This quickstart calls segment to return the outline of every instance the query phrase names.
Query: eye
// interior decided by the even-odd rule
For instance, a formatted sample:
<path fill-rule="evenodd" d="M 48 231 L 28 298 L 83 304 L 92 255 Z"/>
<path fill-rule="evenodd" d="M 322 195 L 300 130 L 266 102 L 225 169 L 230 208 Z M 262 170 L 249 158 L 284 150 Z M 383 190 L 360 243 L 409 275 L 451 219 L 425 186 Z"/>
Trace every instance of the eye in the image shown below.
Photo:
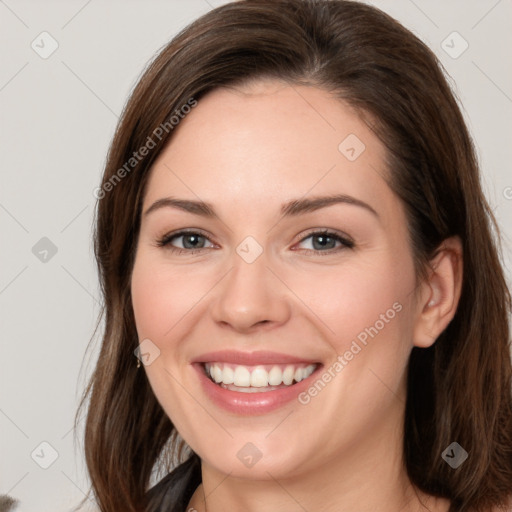
<path fill-rule="evenodd" d="M 205 248 L 205 240 L 209 241 L 208 237 L 197 231 L 186 230 L 171 234 L 166 235 L 156 242 L 159 247 L 165 247 L 173 252 L 193 254 Z M 177 247 L 172 244 L 172 241 L 182 239 L 182 247 Z"/>
<path fill-rule="evenodd" d="M 162 247 L 179 254 L 185 253 L 190 254 L 194 254 L 204 249 L 215 247 L 207 236 L 199 231 L 188 230 L 184 230 L 174 233 L 168 234 L 157 241 L 157 246 Z M 321 230 L 311 232 L 300 240 L 299 244 L 303 243 L 310 238 L 312 242 L 311 248 L 302 249 L 309 253 L 324 254 L 331 254 L 347 248 L 351 249 L 355 246 L 354 242 L 347 237 L 330 230 Z M 181 248 L 174 245 L 175 241 L 181 239 Z M 204 241 L 210 241 L 211 246 L 206 246 Z"/>
<path fill-rule="evenodd" d="M 306 240 L 311 239 L 311 249 L 307 248 L 306 251 L 316 253 L 324 253 L 331 254 L 347 248 L 351 249 L 355 246 L 354 242 L 347 237 L 341 235 L 336 232 L 328 230 L 310 232 L 307 236 L 301 239 L 300 243 L 304 243 Z M 338 247 L 336 247 L 336 243 L 339 243 Z"/>

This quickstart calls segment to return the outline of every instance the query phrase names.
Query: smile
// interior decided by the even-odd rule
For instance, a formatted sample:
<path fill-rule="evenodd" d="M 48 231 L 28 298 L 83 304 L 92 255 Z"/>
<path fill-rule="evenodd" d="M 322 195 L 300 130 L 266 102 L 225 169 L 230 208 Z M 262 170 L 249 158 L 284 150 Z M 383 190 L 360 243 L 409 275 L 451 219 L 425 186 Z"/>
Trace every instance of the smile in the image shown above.
<path fill-rule="evenodd" d="M 268 413 L 296 402 L 298 395 L 308 388 L 320 372 L 324 364 L 313 359 L 297 357 L 287 354 L 265 351 L 249 352 L 230 350 L 223 350 L 200 355 L 191 361 L 191 365 L 199 378 L 199 383 L 206 398 L 216 406 L 237 415 L 251 415 Z"/>
<path fill-rule="evenodd" d="M 254 366 L 236 365 L 223 362 L 204 363 L 204 370 L 207 376 L 214 382 L 223 388 L 233 391 L 245 393 L 267 392 L 291 386 L 300 382 L 308 377 L 314 372 L 318 365 L 316 364 L 288 364 L 258 365 Z"/>

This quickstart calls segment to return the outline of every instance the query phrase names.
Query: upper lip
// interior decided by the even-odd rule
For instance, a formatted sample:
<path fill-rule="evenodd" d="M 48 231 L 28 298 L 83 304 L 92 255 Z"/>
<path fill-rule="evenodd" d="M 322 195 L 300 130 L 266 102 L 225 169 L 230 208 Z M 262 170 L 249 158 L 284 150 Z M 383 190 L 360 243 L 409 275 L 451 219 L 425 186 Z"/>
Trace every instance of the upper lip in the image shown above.
<path fill-rule="evenodd" d="M 200 363 L 223 362 L 234 364 L 245 365 L 249 366 L 269 364 L 297 364 L 301 363 L 314 364 L 318 361 L 298 357 L 286 354 L 268 351 L 261 351 L 247 352 L 231 350 L 224 350 L 205 353 L 193 359 L 191 363 Z"/>

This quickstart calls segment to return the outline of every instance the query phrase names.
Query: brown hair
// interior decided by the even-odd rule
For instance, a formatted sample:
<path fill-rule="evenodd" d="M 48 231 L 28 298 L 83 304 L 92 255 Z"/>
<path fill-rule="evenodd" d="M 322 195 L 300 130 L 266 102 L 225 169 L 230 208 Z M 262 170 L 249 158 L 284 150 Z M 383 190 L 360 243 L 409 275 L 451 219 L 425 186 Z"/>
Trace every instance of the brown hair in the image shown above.
<path fill-rule="evenodd" d="M 464 270 L 462 294 L 455 317 L 430 349 L 413 348 L 409 363 L 405 417 L 404 462 L 411 481 L 424 492 L 451 499 L 451 511 L 483 511 L 504 504 L 512 489 L 512 377 L 508 316 L 511 301 L 500 260 L 497 225 L 483 194 L 473 145 L 456 100 L 434 54 L 416 37 L 388 15 L 363 3 L 341 0 L 249 0 L 230 3 L 209 12 L 180 32 L 149 65 L 128 100 L 111 145 L 103 178 L 104 197 L 98 201 L 95 237 L 95 249 L 104 301 L 105 326 L 99 359 L 78 411 L 90 398 L 85 431 L 85 455 L 95 497 L 103 512 L 155 511 L 165 503 L 165 510 L 182 511 L 201 479 L 199 455 L 186 451 L 171 422 L 157 401 L 143 371 L 137 371 L 133 351 L 138 345 L 130 293 L 130 280 L 139 231 L 141 202 L 152 164 L 173 134 L 168 129 L 145 158 L 113 186 L 106 186 L 153 132 L 192 98 L 196 100 L 215 88 L 265 77 L 328 89 L 371 121 L 373 130 L 387 148 L 388 183 L 404 203 L 419 277 L 424 277 L 429 261 L 445 238 L 458 235 L 463 242 Z M 454 440 L 469 453 L 469 458 L 455 471 L 440 456 Z M 178 467 L 147 494 L 153 470 L 170 471 L 174 463 Z"/>

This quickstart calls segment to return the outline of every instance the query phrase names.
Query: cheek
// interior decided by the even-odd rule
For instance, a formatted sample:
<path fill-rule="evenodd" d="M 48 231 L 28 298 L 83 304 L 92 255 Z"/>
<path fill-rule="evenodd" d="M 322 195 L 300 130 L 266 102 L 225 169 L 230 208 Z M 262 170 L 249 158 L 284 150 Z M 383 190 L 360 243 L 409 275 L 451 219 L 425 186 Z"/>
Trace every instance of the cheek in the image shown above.
<path fill-rule="evenodd" d="M 158 345 L 158 340 L 168 337 L 169 333 L 202 297 L 208 289 L 208 281 L 181 268 L 172 268 L 156 262 L 149 256 L 142 255 L 136 261 L 132 274 L 131 287 L 132 301 L 136 325 L 140 340 L 147 337 L 154 340 Z"/>
<path fill-rule="evenodd" d="M 414 283 L 414 271 L 412 262 L 404 258 L 400 260 L 383 254 L 378 258 L 373 254 L 372 262 L 359 260 L 355 263 L 317 272 L 301 279 L 295 278 L 294 292 L 313 310 L 316 325 L 321 326 L 332 351 L 332 356 L 319 377 L 299 398 L 299 402 L 306 407 L 310 418 L 324 418 L 330 416 L 337 419 L 331 426 L 321 427 L 331 432 L 333 440 L 340 438 L 335 428 L 340 423 L 350 424 L 362 435 L 374 426 L 400 402 L 396 397 L 401 395 L 404 375 L 411 346 L 410 342 L 412 305 L 411 299 Z"/>
<path fill-rule="evenodd" d="M 179 269 L 173 269 L 155 260 L 149 252 L 141 251 L 138 255 L 132 272 L 131 287 L 132 302 L 137 333 L 140 341 L 148 339 L 157 346 L 160 352 L 151 364 L 144 367 L 149 382 L 156 397 L 173 423 L 179 431 L 189 432 L 194 430 L 189 419 L 195 417 L 201 412 L 196 410 L 191 411 L 191 402 L 183 392 L 181 383 L 187 386 L 182 370 L 186 363 L 180 341 L 186 334 L 186 316 L 197 302 L 203 292 L 196 287 L 200 280 Z"/>
<path fill-rule="evenodd" d="M 310 269 L 309 272 L 290 274 L 288 278 L 296 294 L 316 317 L 315 324 L 323 324 L 325 334 L 338 354 L 349 350 L 352 340 L 359 338 L 363 342 L 374 337 L 378 334 L 379 338 L 389 338 L 389 343 L 398 343 L 402 336 L 398 333 L 407 327 L 408 306 L 414 284 L 414 274 L 412 260 L 394 258 L 383 253 L 379 255 L 374 254 L 365 261 L 354 258 L 351 262 L 327 268 Z"/>
<path fill-rule="evenodd" d="M 163 288 L 155 273 L 141 260 L 137 260 L 132 276 L 131 289 L 132 302 L 136 326 L 139 337 L 139 341 L 145 338 L 153 339 L 158 338 L 157 333 L 163 329 L 166 315 L 161 314 L 171 306 L 163 302 L 166 298 L 162 294 Z"/>
<path fill-rule="evenodd" d="M 411 299 L 415 281 L 412 259 L 395 257 L 388 251 L 378 254 L 374 253 L 367 258 L 353 259 L 351 263 L 319 271 L 301 279 L 295 278 L 294 290 L 315 314 L 315 325 L 321 327 L 332 353 L 320 377 L 321 383 L 315 382 L 300 398 L 300 403 L 310 407 L 311 417 L 329 415 L 346 422 L 346 411 L 350 411 L 353 423 L 362 431 L 372 425 L 395 405 L 396 396 L 401 395 L 404 375 L 411 347 Z"/>

